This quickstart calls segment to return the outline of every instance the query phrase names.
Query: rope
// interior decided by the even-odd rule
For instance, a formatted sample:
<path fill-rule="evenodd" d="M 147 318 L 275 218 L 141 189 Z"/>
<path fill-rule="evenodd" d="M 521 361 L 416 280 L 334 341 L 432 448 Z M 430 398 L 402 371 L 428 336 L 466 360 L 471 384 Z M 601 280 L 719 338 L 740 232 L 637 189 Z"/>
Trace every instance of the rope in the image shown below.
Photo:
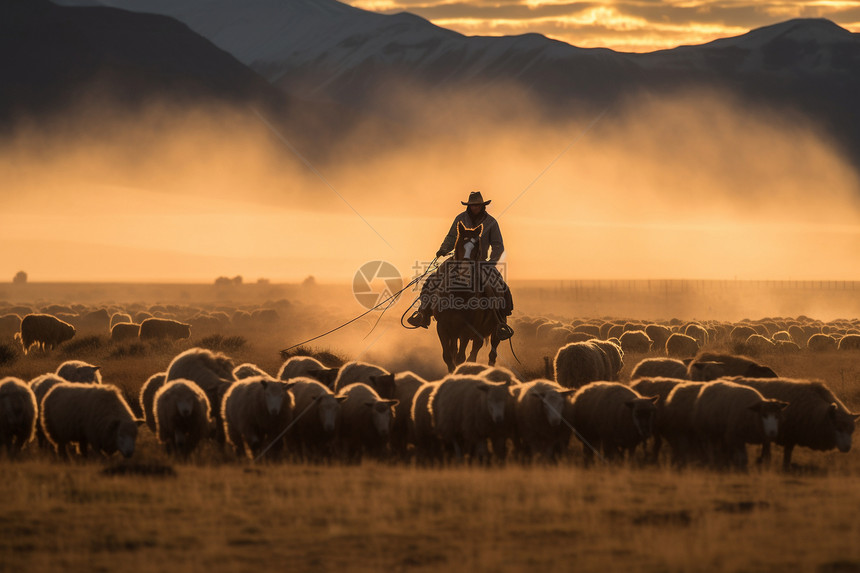
<path fill-rule="evenodd" d="M 435 257 L 425 272 L 411 281 L 399 291 L 391 295 L 363 313 L 340 325 L 324 333 L 279 351 L 282 356 L 291 350 L 328 335 L 356 321 L 384 305 L 390 306 L 399 295 L 422 279 L 433 267 L 439 257 Z M 373 328 L 368 334 L 373 331 Z"/>
<path fill-rule="evenodd" d="M 310 404 L 297 416 L 293 420 L 275 439 L 271 441 L 267 447 L 253 460 L 253 463 L 257 463 L 274 445 L 276 443 L 283 438 L 286 434 L 298 421 L 323 395 L 319 395 L 314 397 Z"/>

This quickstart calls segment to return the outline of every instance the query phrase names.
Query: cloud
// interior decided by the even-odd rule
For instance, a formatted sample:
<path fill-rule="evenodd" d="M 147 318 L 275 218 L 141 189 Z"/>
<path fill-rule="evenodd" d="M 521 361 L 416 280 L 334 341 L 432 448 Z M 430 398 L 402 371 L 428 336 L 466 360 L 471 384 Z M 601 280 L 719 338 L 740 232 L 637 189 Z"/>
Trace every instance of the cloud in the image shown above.
<path fill-rule="evenodd" d="M 350 0 L 353 6 L 389 13 L 408 11 L 426 18 L 438 25 L 471 35 L 505 35 L 535 32 L 582 47 L 606 47 L 620 51 L 644 52 L 684 45 L 704 43 L 723 37 L 741 34 L 754 28 L 793 18 L 826 17 L 853 31 L 860 31 L 860 1 L 769 1 L 761 2 L 721 0 L 712 1 L 670 0 L 611 2 L 579 2 L 540 0 L 451 2 L 427 0 Z"/>

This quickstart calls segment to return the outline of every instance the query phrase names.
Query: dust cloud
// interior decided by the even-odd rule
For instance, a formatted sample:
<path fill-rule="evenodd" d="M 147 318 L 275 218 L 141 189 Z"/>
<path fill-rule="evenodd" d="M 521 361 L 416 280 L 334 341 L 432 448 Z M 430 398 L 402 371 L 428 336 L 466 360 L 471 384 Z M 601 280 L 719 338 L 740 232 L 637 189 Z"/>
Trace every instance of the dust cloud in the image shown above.
<path fill-rule="evenodd" d="M 276 134 L 249 110 L 206 107 L 191 111 L 158 104 L 134 117 L 88 113 L 61 126 L 21 128 L 0 145 L 2 278 L 26 269 L 33 281 L 210 281 L 221 275 L 295 282 L 311 274 L 321 281 L 348 283 L 362 262 L 388 259 L 407 277 L 432 257 L 469 191 L 482 190 L 507 242 L 506 271 L 509 279 L 729 279 L 856 280 L 860 246 L 860 186 L 857 175 L 821 129 L 790 112 L 753 107 L 725 94 L 690 92 L 665 97 L 633 96 L 606 109 L 553 117 L 525 93 L 496 86 L 491 90 L 473 90 L 428 103 L 417 90 L 387 95 L 392 116 L 353 127 L 310 168 L 281 142 L 292 133 Z"/>

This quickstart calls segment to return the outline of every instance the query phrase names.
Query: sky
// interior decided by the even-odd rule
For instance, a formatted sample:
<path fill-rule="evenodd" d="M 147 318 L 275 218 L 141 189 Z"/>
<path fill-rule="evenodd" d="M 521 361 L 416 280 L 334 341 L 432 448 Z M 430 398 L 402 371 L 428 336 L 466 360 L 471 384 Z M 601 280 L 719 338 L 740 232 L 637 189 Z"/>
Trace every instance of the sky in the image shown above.
<path fill-rule="evenodd" d="M 419 15 L 438 25 L 469 35 L 511 35 L 535 32 L 580 47 L 593 48 L 604 47 L 627 52 L 645 52 L 685 45 L 699 44 L 723 37 L 739 35 L 755 28 L 794 18 L 826 18 L 853 32 L 860 32 L 860 0 L 761 0 L 636 0 L 577 2 L 556 0 L 344 0 L 355 7 L 387 13 L 406 11 Z"/>

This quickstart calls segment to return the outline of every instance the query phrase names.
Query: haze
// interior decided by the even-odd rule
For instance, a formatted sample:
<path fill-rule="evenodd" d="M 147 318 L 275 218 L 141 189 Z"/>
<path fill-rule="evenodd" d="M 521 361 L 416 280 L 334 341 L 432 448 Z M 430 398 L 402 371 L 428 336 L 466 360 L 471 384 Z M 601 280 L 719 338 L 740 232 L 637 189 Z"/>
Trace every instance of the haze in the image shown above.
<path fill-rule="evenodd" d="M 856 174 L 824 135 L 795 116 L 742 107 L 730 98 L 696 92 L 665 101 L 636 100 L 607 109 L 604 116 L 587 115 L 576 121 L 547 121 L 522 94 L 508 93 L 490 105 L 485 96 L 464 94 L 435 108 L 407 95 L 390 103 L 415 118 L 410 141 L 371 154 L 362 151 L 380 130 L 366 125 L 346 135 L 325 162 L 314 165 L 333 190 L 286 149 L 259 119 L 243 110 L 207 109 L 191 115 L 155 105 L 147 114 L 102 124 L 72 122 L 60 134 L 25 130 L 6 141 L 0 155 L 2 190 L 0 278 L 25 270 L 33 281 L 143 281 L 210 282 L 220 275 L 294 282 L 310 275 L 327 282 L 349 282 L 361 263 L 388 259 L 408 278 L 416 265 L 431 259 L 470 190 L 482 190 L 504 233 L 508 280 L 600 278 L 794 279 L 857 280 L 860 255 L 860 188 Z"/>

